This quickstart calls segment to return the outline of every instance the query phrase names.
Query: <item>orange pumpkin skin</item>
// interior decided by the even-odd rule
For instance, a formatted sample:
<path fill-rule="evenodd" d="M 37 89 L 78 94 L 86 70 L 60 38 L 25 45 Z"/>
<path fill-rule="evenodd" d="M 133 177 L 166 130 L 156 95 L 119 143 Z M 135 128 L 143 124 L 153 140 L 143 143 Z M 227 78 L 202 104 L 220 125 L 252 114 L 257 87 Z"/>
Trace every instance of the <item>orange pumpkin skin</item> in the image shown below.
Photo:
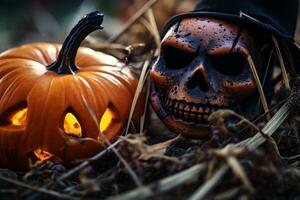
<path fill-rule="evenodd" d="M 0 166 L 18 169 L 28 167 L 28 155 L 37 149 L 41 149 L 54 155 L 67 165 L 71 164 L 76 160 L 88 158 L 96 154 L 105 147 L 103 139 L 99 134 L 103 134 L 111 142 L 115 141 L 122 133 L 127 123 L 128 116 L 138 80 L 127 68 L 123 68 L 117 59 L 106 54 L 82 47 L 78 49 L 75 61 L 78 70 L 70 74 L 60 74 L 49 70 L 49 66 L 57 61 L 62 45 L 45 43 L 35 43 L 8 50 L 0 55 Z M 64 118 L 69 111 L 75 116 L 80 124 L 83 134 L 79 137 L 75 137 L 65 133 L 64 126 Z M 13 125 L 10 121 L 11 113 L 21 107 L 27 107 L 26 124 L 19 126 Z M 111 109 L 115 116 L 103 133 L 99 133 L 99 122 L 107 107 Z M 140 103 L 140 108 L 135 109 L 140 115 L 143 109 Z"/>

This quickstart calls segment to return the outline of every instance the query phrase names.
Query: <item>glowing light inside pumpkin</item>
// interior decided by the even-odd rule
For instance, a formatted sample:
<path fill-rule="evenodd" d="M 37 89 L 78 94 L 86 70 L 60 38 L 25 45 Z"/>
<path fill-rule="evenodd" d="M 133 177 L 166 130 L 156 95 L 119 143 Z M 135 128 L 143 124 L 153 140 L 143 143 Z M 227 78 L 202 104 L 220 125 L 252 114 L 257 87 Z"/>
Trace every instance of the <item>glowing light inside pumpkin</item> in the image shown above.
<path fill-rule="evenodd" d="M 76 117 L 71 113 L 67 113 L 64 120 L 64 130 L 66 134 L 74 135 L 78 137 L 82 137 L 82 129 L 80 124 Z"/>
<path fill-rule="evenodd" d="M 25 108 L 21 109 L 21 110 L 17 112 L 12 115 L 11 120 L 12 125 L 19 126 L 25 125 L 26 121 L 27 112 L 27 108 Z"/>
<path fill-rule="evenodd" d="M 41 149 L 36 149 L 34 152 L 34 153 L 38 159 L 43 161 L 46 160 L 51 159 L 49 158 L 53 157 L 53 154 L 50 153 Z"/>
<path fill-rule="evenodd" d="M 102 117 L 100 121 L 99 128 L 100 126 L 100 132 L 102 133 L 107 129 L 111 122 L 114 117 L 114 114 L 112 110 L 108 108 L 107 108 Z"/>

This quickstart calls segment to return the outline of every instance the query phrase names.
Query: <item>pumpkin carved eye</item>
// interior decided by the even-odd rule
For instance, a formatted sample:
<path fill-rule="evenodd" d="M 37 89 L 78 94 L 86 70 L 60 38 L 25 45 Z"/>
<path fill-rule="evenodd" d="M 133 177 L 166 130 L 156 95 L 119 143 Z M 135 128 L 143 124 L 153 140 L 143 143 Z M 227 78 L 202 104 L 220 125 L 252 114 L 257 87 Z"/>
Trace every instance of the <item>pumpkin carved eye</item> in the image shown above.
<path fill-rule="evenodd" d="M 23 127 L 26 125 L 27 117 L 27 107 L 26 103 L 21 103 L 21 104 L 14 106 L 11 108 L 5 111 L 0 117 L 0 124 L 3 126 Z"/>
<path fill-rule="evenodd" d="M 73 113 L 69 112 L 65 115 L 63 127 L 66 134 L 77 137 L 82 137 L 82 129 L 80 124 L 76 117 Z M 110 107 L 108 107 L 105 111 L 101 118 L 99 125 L 99 130 L 100 128 L 101 133 L 103 133 L 117 117 L 116 115 Z M 39 148 L 40 149 L 37 149 L 33 152 L 37 159 L 44 161 L 44 160 L 48 160 L 54 156 L 54 155 L 47 151 L 43 150 Z M 23 120 L 23 116 L 22 114 L 26 115 L 27 109 L 22 109 L 22 110 L 15 114 L 14 116 L 16 122 L 18 118 L 18 120 L 21 121 Z"/>
<path fill-rule="evenodd" d="M 111 110 L 113 109 L 107 108 L 101 118 L 99 126 L 100 132 L 103 133 L 106 129 L 107 131 L 107 129 L 111 123 L 113 119 L 117 118 L 116 117 L 113 111 Z"/>
<path fill-rule="evenodd" d="M 27 108 L 24 108 L 20 110 L 15 112 L 15 114 L 14 112 L 10 118 L 11 124 L 15 126 L 24 126 L 26 124 L 27 116 Z"/>
<path fill-rule="evenodd" d="M 24 107 L 17 106 L 17 107 L 9 110 L 11 111 L 6 112 L 4 119 L 5 120 L 4 124 L 7 125 L 20 126 L 18 127 L 24 126 L 26 125 L 27 117 L 28 108 Z M 54 156 L 50 153 L 39 148 L 33 151 L 33 152 L 37 159 L 42 160 L 47 160 Z"/>
<path fill-rule="evenodd" d="M 77 137 L 82 137 L 82 130 L 81 126 L 79 122 L 75 116 L 75 115 L 70 112 L 68 112 L 65 117 L 63 126 L 66 134 L 71 135 Z"/>

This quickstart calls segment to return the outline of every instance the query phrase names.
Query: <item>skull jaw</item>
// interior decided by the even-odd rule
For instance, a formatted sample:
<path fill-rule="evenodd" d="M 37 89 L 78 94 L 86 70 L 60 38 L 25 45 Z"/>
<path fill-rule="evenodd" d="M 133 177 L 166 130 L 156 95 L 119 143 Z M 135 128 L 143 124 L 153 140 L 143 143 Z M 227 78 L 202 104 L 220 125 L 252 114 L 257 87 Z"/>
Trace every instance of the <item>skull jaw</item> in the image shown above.
<path fill-rule="evenodd" d="M 155 111 L 166 126 L 175 132 L 191 138 L 205 138 L 209 137 L 210 133 L 210 126 L 205 124 L 194 124 L 174 119 L 174 117 L 165 110 L 162 101 L 161 101 L 159 93 L 152 86 L 151 97 L 151 104 L 154 110 Z"/>

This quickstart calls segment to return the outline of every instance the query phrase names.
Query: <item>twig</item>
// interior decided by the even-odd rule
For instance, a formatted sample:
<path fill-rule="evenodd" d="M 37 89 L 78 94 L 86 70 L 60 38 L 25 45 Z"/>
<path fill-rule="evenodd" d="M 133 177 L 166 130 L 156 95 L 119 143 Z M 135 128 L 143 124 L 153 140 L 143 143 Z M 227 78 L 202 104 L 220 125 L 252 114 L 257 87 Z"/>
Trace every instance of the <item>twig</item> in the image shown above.
<path fill-rule="evenodd" d="M 267 137 L 259 127 L 258 127 L 252 122 L 246 118 L 241 115 L 237 113 L 232 110 L 226 109 L 221 109 L 213 113 L 209 116 L 208 121 L 210 121 L 214 119 L 214 118 L 218 118 L 219 114 L 220 115 L 223 117 L 234 116 L 239 119 L 242 120 L 238 122 L 237 125 L 238 127 L 241 123 L 245 123 L 249 126 L 253 128 L 257 131 L 262 135 L 265 137 Z"/>
<path fill-rule="evenodd" d="M 101 133 L 100 128 L 98 122 L 100 120 L 98 120 L 96 115 L 94 111 L 90 106 L 84 97 L 82 95 L 82 99 L 92 118 L 99 131 L 99 135 L 102 140 L 108 145 L 108 147 L 112 146 L 112 148 L 111 148 L 114 153 L 118 158 L 130 175 L 135 183 L 138 187 L 142 187 L 142 183 L 136 174 L 132 169 L 128 163 L 122 156 L 118 151 L 107 138 L 104 134 Z"/>
<path fill-rule="evenodd" d="M 130 124 L 133 114 L 136 105 L 139 97 L 142 91 L 144 85 L 143 84 L 146 77 L 147 72 L 150 62 L 149 60 L 146 60 L 144 63 L 140 77 L 138 83 L 135 93 L 132 103 L 131 107 L 127 124 L 125 132 L 125 135 L 127 135 L 129 130 Z"/>
<path fill-rule="evenodd" d="M 270 137 L 279 127 L 285 120 L 288 116 L 290 113 L 291 108 L 290 107 L 287 102 L 276 112 L 276 113 L 271 119 L 265 126 L 262 130 L 266 135 Z M 256 135 L 252 137 L 234 145 L 236 147 L 246 147 L 251 151 L 255 150 L 256 148 L 266 141 L 266 140 L 261 134 L 257 133 Z"/>
<path fill-rule="evenodd" d="M 122 29 L 118 33 L 107 40 L 107 43 L 113 43 L 119 39 L 137 20 L 139 20 L 140 17 L 145 14 L 146 11 L 158 2 L 158 0 L 151 0 L 147 2 L 136 14 L 132 16 Z"/>
<path fill-rule="evenodd" d="M 160 48 L 160 35 L 157 25 L 154 14 L 152 9 L 150 8 L 147 12 L 147 16 L 152 28 L 151 31 L 152 34 L 155 40 L 156 44 L 156 47 L 158 51 Z"/>
<path fill-rule="evenodd" d="M 275 110 L 277 108 L 284 104 L 287 100 L 289 100 L 291 96 L 290 96 L 286 98 L 270 108 L 269 111 L 270 112 L 264 113 L 262 114 L 255 119 L 256 120 L 251 121 L 252 125 L 253 124 L 258 121 L 264 117 L 268 114 Z M 247 129 L 248 127 L 249 129 L 249 124 L 241 130 L 238 132 L 241 133 Z"/>
<path fill-rule="evenodd" d="M 223 177 L 229 168 L 228 166 L 224 166 L 216 172 L 209 181 L 207 181 L 195 191 L 189 199 L 190 200 L 200 200 L 204 198 L 214 187 Z"/>
<path fill-rule="evenodd" d="M 147 86 L 147 90 L 145 98 L 145 103 L 144 107 L 143 114 L 141 117 L 140 122 L 140 131 L 138 132 L 142 133 L 144 132 L 144 128 L 146 117 L 147 112 L 148 104 L 150 93 L 150 87 L 151 85 L 149 79 L 145 78 L 145 80 L 147 79 L 148 81 Z M 147 78 L 147 75 L 146 76 Z"/>
<path fill-rule="evenodd" d="M 232 199 L 234 199 L 235 195 L 237 195 L 241 189 L 241 187 L 235 187 L 219 194 L 215 195 L 214 198 L 216 200 Z"/>
<path fill-rule="evenodd" d="M 226 159 L 228 164 L 236 176 L 242 181 L 244 185 L 248 190 L 249 192 L 253 193 L 254 191 L 253 187 L 250 181 L 245 172 L 245 171 L 241 165 L 238 161 L 236 157 L 232 156 L 230 156 Z"/>
<path fill-rule="evenodd" d="M 248 60 L 249 65 L 254 77 L 254 79 L 256 83 L 257 87 L 261 102 L 262 102 L 263 108 L 265 112 L 268 112 L 269 110 L 265 96 L 261 83 L 259 79 L 259 77 L 256 70 L 255 65 L 251 57 L 252 56 L 248 56 L 247 60 Z"/>
<path fill-rule="evenodd" d="M 271 119 L 265 126 L 262 130 L 266 135 L 271 136 L 279 127 L 285 120 L 288 116 L 290 112 L 290 107 L 287 102 L 276 112 L 276 113 Z M 229 169 L 227 165 L 217 171 L 211 179 L 209 180 L 202 186 L 191 196 L 190 200 L 198 200 L 202 199 L 217 185 L 228 169 Z M 253 151 L 259 146 L 266 141 L 265 137 L 264 137 L 259 133 L 256 134 L 256 135 L 252 137 L 234 145 L 232 146 L 237 148 L 240 147 L 246 147 L 248 150 Z"/>
<path fill-rule="evenodd" d="M 61 176 L 58 180 L 58 181 L 62 181 L 78 172 L 82 169 L 86 167 L 92 163 L 93 162 L 100 159 L 103 156 L 118 144 L 122 141 L 124 140 L 122 139 L 120 139 L 105 149 L 94 156 L 83 162 L 67 172 Z"/>
<path fill-rule="evenodd" d="M 264 75 L 262 83 L 263 88 L 265 85 L 265 84 L 269 70 L 272 58 L 272 56 L 274 51 L 274 47 L 272 47 L 272 51 L 271 49 L 270 55 L 268 59 L 267 65 Z"/>
<path fill-rule="evenodd" d="M 150 184 L 149 186 L 142 187 L 128 192 L 111 198 L 112 199 L 119 199 L 123 200 L 134 199 L 143 199 L 151 197 L 153 195 L 152 188 L 155 187 L 157 192 L 165 192 L 190 181 L 199 176 L 199 174 L 205 170 L 207 165 L 205 164 L 197 164 L 188 169 L 166 178 L 162 180 L 157 183 Z M 215 173 L 213 177 L 206 182 L 191 196 L 190 200 L 197 199 L 202 199 L 218 184 L 221 179 L 225 174 L 229 168 L 228 165 L 225 165 Z M 271 136 L 283 122 L 287 118 L 290 109 L 287 102 L 277 111 L 277 112 L 262 130 L 266 135 Z M 250 150 L 254 150 L 256 148 L 266 140 L 261 133 L 257 133 L 256 135 L 249 139 L 243 141 L 232 146 L 235 147 L 246 147 Z"/>
<path fill-rule="evenodd" d="M 170 190 L 183 184 L 186 184 L 198 178 L 199 174 L 205 170 L 207 165 L 203 164 L 198 164 L 189 168 L 178 173 L 163 179 L 157 182 L 141 188 L 136 189 L 120 195 L 112 197 L 111 200 L 117 200 L 115 199 L 122 200 L 139 199 L 143 199 L 151 197 L 153 194 L 153 189 L 155 189 L 155 192 L 165 192 Z"/>
<path fill-rule="evenodd" d="M 276 51 L 280 65 L 281 70 L 283 75 L 283 80 L 284 84 L 288 90 L 289 88 L 290 90 L 290 86 L 287 71 L 286 73 L 286 69 L 283 59 L 276 37 L 272 36 L 272 39 L 275 46 Z"/>
<path fill-rule="evenodd" d="M 71 199 L 69 200 L 80 199 L 78 198 L 64 194 L 62 194 L 58 192 L 44 188 L 40 188 L 35 186 L 29 185 L 23 182 L 16 180 L 11 179 L 7 177 L 0 175 L 0 179 L 2 180 L 18 186 L 21 187 L 26 188 L 30 190 L 36 191 L 42 193 L 53 196 L 54 197 L 62 199 Z"/>

